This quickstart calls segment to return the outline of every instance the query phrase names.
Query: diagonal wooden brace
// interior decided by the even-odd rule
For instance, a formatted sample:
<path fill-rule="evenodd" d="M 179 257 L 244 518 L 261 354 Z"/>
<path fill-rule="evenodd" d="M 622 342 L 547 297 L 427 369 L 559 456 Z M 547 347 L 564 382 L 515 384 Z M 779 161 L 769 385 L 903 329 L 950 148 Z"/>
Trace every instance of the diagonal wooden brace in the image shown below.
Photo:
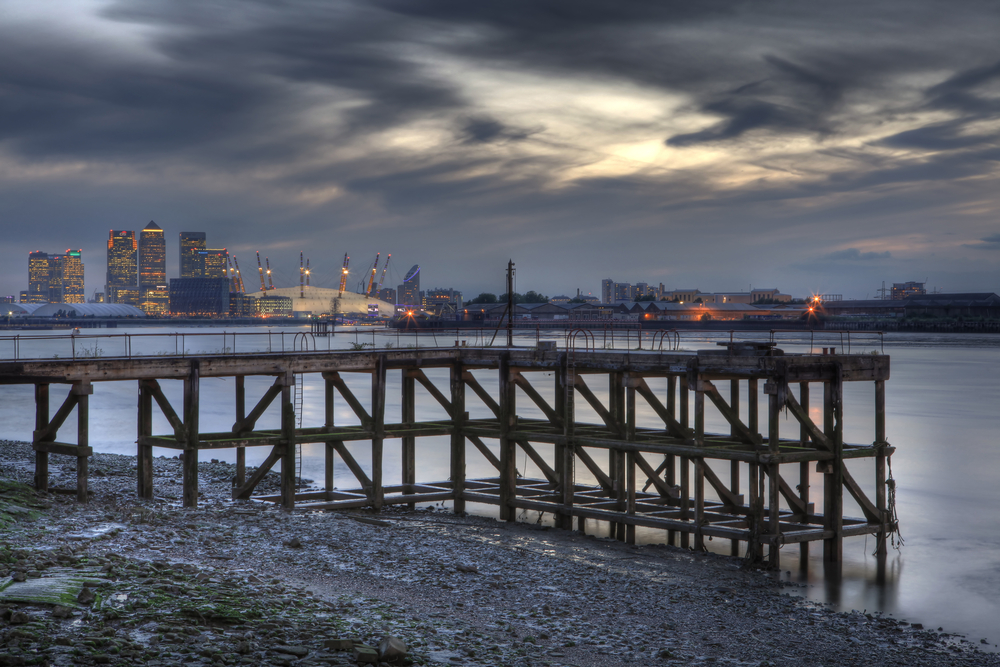
<path fill-rule="evenodd" d="M 548 481 L 557 484 L 559 480 L 555 472 L 547 463 L 544 459 L 532 446 L 528 440 L 516 440 L 517 443 L 541 471 Z"/>
<path fill-rule="evenodd" d="M 267 457 L 260 465 L 247 481 L 240 487 L 233 490 L 233 500 L 244 500 L 250 498 L 251 494 L 255 488 L 268 472 L 269 472 L 276 462 L 280 460 L 283 454 L 285 445 L 276 445 L 272 450 Z"/>
<path fill-rule="evenodd" d="M 496 456 L 477 435 L 467 434 L 466 436 L 491 464 L 498 470 L 500 469 L 500 461 Z"/>
<path fill-rule="evenodd" d="M 330 380 L 354 412 L 359 418 L 363 427 L 369 430 L 373 428 L 374 421 L 359 401 L 347 386 L 339 372 L 327 372 L 323 374 L 324 379 Z"/>
<path fill-rule="evenodd" d="M 179 443 L 183 443 L 187 440 L 185 427 L 183 422 L 176 413 L 163 393 L 159 384 L 155 379 L 143 381 L 157 404 L 173 429 L 175 440 Z"/>
<path fill-rule="evenodd" d="M 361 484 L 367 496 L 371 497 L 373 487 L 373 483 L 363 470 L 356 460 L 343 443 L 342 441 L 333 441 L 331 444 Z"/>
<path fill-rule="evenodd" d="M 612 480 L 590 456 L 582 446 L 575 446 L 575 453 L 595 477 L 603 489 L 610 492 L 614 490 Z"/>
<path fill-rule="evenodd" d="M 693 430 L 682 426 L 669 412 L 656 396 L 642 377 L 637 378 L 636 390 L 647 402 L 654 410 L 666 426 L 669 434 L 674 437 L 683 438 L 685 442 L 693 444 L 694 440 Z"/>
<path fill-rule="evenodd" d="M 71 390 L 67 397 L 54 416 L 44 428 L 37 430 L 33 432 L 33 442 L 41 442 L 54 441 L 57 435 L 59 429 L 78 404 L 78 395 Z"/>
<path fill-rule="evenodd" d="M 668 485 L 665 481 L 658 476 L 658 474 L 639 452 L 633 452 L 633 456 L 635 461 L 649 481 L 654 485 L 662 497 L 679 498 L 679 491 L 673 487 Z"/>
<path fill-rule="evenodd" d="M 582 376 L 574 374 L 574 386 L 601 418 L 609 429 L 616 434 L 621 437 L 625 436 L 620 426 L 586 384 Z"/>
<path fill-rule="evenodd" d="M 277 377 L 271 387 L 268 388 L 264 395 L 246 417 L 233 424 L 232 431 L 236 435 L 252 431 L 255 426 L 257 421 L 274 400 L 281 392 L 282 388 L 287 381 L 284 375 Z"/>
<path fill-rule="evenodd" d="M 762 438 L 760 434 L 752 432 L 740 419 L 739 415 L 734 411 L 722 397 L 713 383 L 707 380 L 701 380 L 701 386 L 706 394 L 743 442 L 750 444 L 758 445 L 762 445 Z"/>
<path fill-rule="evenodd" d="M 411 369 L 407 371 L 407 376 L 417 380 L 420 384 L 426 388 L 433 398 L 451 415 L 452 411 L 451 403 L 443 394 L 427 377 L 421 369 Z"/>
<path fill-rule="evenodd" d="M 500 409 L 499 405 L 496 401 L 480 384 L 470 371 L 466 371 L 462 373 L 462 379 L 498 418 L 500 414 Z"/>
<path fill-rule="evenodd" d="M 542 411 L 550 422 L 557 427 L 562 427 L 562 420 L 539 393 L 535 389 L 527 379 L 517 372 L 512 372 L 512 381 L 525 392 L 525 393 Z"/>

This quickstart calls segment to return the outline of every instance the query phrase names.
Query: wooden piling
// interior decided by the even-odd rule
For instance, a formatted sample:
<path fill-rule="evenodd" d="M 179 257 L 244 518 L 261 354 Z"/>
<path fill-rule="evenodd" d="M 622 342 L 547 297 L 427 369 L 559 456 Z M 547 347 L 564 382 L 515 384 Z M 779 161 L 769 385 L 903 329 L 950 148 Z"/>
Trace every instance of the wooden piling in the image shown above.
<path fill-rule="evenodd" d="M 777 570 L 780 566 L 780 559 L 779 550 L 781 537 L 780 520 L 780 470 L 779 463 L 774 462 L 774 457 L 780 453 L 780 416 L 784 401 L 785 389 L 784 376 L 769 380 L 767 389 L 768 399 L 768 449 L 772 459 L 767 465 L 768 469 L 768 505 L 769 513 L 767 526 L 768 542 L 768 568 Z"/>
<path fill-rule="evenodd" d="M 463 379 L 464 367 L 460 361 L 456 361 L 450 368 L 450 395 L 452 428 L 451 439 L 450 464 L 450 474 L 454 496 L 454 513 L 460 515 L 465 513 L 466 464 L 466 438 L 464 432 L 464 426 L 467 415 L 465 411 L 465 384 Z"/>
<path fill-rule="evenodd" d="M 697 551 L 705 551 L 703 528 L 705 517 L 705 462 L 703 457 L 697 457 L 694 461 L 694 531 L 693 548 Z M 694 439 L 696 447 L 705 447 L 705 392 L 702 385 L 702 380 L 695 370 L 694 376 L 689 378 L 689 385 L 693 384 L 695 389 L 694 402 Z"/>
<path fill-rule="evenodd" d="M 235 379 L 235 405 L 237 421 L 242 423 L 246 417 L 245 390 L 245 376 L 239 374 Z M 246 479 L 246 448 L 239 445 L 236 449 L 236 467 L 235 486 L 238 488 L 244 486 Z"/>
<path fill-rule="evenodd" d="M 824 482 L 824 528 L 833 535 L 824 540 L 824 562 L 837 563 L 842 561 L 843 500 L 842 415 L 842 383 L 839 365 L 835 364 L 833 376 L 830 380 L 824 383 L 824 433 L 834 446 L 834 458 L 825 469 Z"/>
<path fill-rule="evenodd" d="M 413 486 L 416 482 L 415 436 L 405 435 L 401 439 L 401 451 L 402 483 L 405 488 L 403 492 L 410 495 L 413 491 Z M 415 401 L 415 379 L 406 369 L 402 369 L 401 380 L 401 421 L 404 427 L 412 427 L 416 424 Z M 409 503 L 408 507 L 414 510 L 415 504 Z"/>
<path fill-rule="evenodd" d="M 555 445 L 555 460 L 559 486 L 558 491 L 563 510 L 556 517 L 556 527 L 563 529 L 572 529 L 572 510 L 575 491 L 575 444 L 573 439 L 575 427 L 575 380 L 572 369 L 568 362 L 568 354 L 564 352 L 559 355 L 559 366 L 555 373 L 554 400 L 554 409 L 561 423 L 555 425 L 561 429 L 564 441 Z"/>
<path fill-rule="evenodd" d="M 625 442 L 635 442 L 636 436 L 636 380 L 629 373 L 625 373 L 622 378 L 625 389 L 626 408 L 625 413 Z M 636 511 L 636 453 L 631 450 L 625 453 L 626 481 L 626 504 L 625 511 L 627 515 L 634 516 Z M 627 523 L 625 529 L 625 541 L 629 544 L 635 544 L 635 527 L 634 523 Z"/>
<path fill-rule="evenodd" d="M 510 363 L 510 351 L 505 351 L 499 355 L 499 426 L 500 448 L 499 493 L 499 519 L 505 521 L 514 521 L 516 517 L 516 510 L 513 504 L 516 494 L 516 443 L 510 435 L 516 422 L 516 385 L 512 382 Z"/>
<path fill-rule="evenodd" d="M 34 388 L 36 413 L 35 418 L 35 428 L 36 434 L 46 429 L 49 423 L 50 406 L 49 399 L 50 395 L 49 391 L 50 385 L 46 383 L 35 383 Z M 35 463 L 34 486 L 36 490 L 44 492 L 48 491 L 49 483 L 49 452 L 35 449 Z M 37 443 L 37 435 L 33 436 Z"/>
<path fill-rule="evenodd" d="M 677 383 L 676 376 L 669 374 L 666 377 L 667 385 L 666 404 L 667 414 L 671 419 L 676 421 L 677 417 L 676 400 L 676 387 Z M 664 454 L 664 481 L 670 487 L 676 486 L 676 457 L 672 454 Z M 676 530 L 667 530 L 667 543 L 672 546 L 676 544 Z"/>
<path fill-rule="evenodd" d="M 690 479 L 690 459 L 686 456 L 680 456 L 679 476 L 680 480 L 680 518 L 686 521 L 690 521 L 690 500 L 691 496 Z M 679 377 L 679 403 L 680 415 L 679 422 L 682 429 L 686 431 L 689 426 L 689 388 L 687 374 Z M 680 533 L 680 547 L 689 548 L 690 536 L 689 530 Z"/>
<path fill-rule="evenodd" d="M 199 486 L 198 477 L 199 411 L 200 367 L 200 360 L 191 360 L 188 376 L 184 379 L 183 398 L 183 415 L 184 433 L 182 473 L 183 481 L 183 506 L 189 508 L 196 508 L 198 503 Z"/>
<path fill-rule="evenodd" d="M 152 393 L 146 380 L 139 380 L 137 427 L 137 494 L 139 498 L 149 500 L 153 499 L 153 467 L 152 446 L 144 443 L 144 439 L 152 436 L 152 406 L 153 400 Z"/>
<path fill-rule="evenodd" d="M 808 509 L 810 505 L 810 462 L 805 461 L 799 463 L 799 477 L 798 494 L 803 506 Z M 800 382 L 799 387 L 799 403 L 807 416 L 809 413 L 809 382 Z M 804 568 L 808 565 L 809 542 L 801 542 L 800 547 L 800 568 Z M 808 446 L 810 439 L 807 428 L 804 424 L 800 424 L 800 445 L 804 448 Z"/>
<path fill-rule="evenodd" d="M 294 374 L 290 372 L 283 373 L 281 388 L 281 438 L 282 446 L 281 463 L 281 503 L 283 510 L 292 511 L 295 505 L 296 467 L 295 422 L 296 418 L 292 393 L 295 381 Z"/>
<path fill-rule="evenodd" d="M 77 415 L 77 446 L 79 450 L 76 463 L 77 481 L 77 501 L 83 503 L 88 502 L 89 490 L 88 486 L 89 466 L 89 457 L 86 453 L 89 449 L 89 397 L 93 392 L 93 386 L 88 382 L 81 382 L 73 385 L 71 392 L 76 395 Z"/>
<path fill-rule="evenodd" d="M 333 431 L 335 424 L 334 394 L 335 388 L 332 380 L 323 373 L 324 385 L 324 431 L 329 432 Z M 327 500 L 331 500 L 333 491 L 335 487 L 335 460 L 334 456 L 335 450 L 333 441 L 327 441 L 324 448 L 325 452 L 325 460 L 324 471 L 325 475 L 324 488 L 327 495 Z"/>
<path fill-rule="evenodd" d="M 889 520 L 887 503 L 885 442 L 886 436 L 885 393 L 885 380 L 876 380 L 875 385 L 875 439 L 874 443 L 878 452 L 875 458 L 875 485 L 876 505 L 880 519 L 881 526 L 876 536 L 877 542 L 876 555 L 883 559 L 887 554 L 887 542 L 888 534 L 885 526 Z"/>
<path fill-rule="evenodd" d="M 385 404 L 386 370 L 385 355 L 378 355 L 375 361 L 375 367 L 372 377 L 372 443 L 371 447 L 372 475 L 372 508 L 377 511 L 381 510 L 384 500 L 383 471 L 383 452 L 385 432 Z"/>
<path fill-rule="evenodd" d="M 738 417 L 740 416 L 740 380 L 736 379 L 730 379 L 730 406 L 734 414 Z M 740 461 L 730 461 L 730 490 L 735 497 L 740 494 Z M 730 546 L 730 554 L 735 557 L 739 556 L 739 540 L 733 539 Z M 730 436 L 734 441 L 739 439 L 735 424 L 730 424 Z"/>
<path fill-rule="evenodd" d="M 626 414 L 624 380 L 624 372 L 611 372 L 609 376 L 609 389 L 608 410 L 613 422 L 614 428 L 620 438 L 625 432 Z M 617 502 L 616 507 L 619 512 L 627 512 L 626 465 L 625 452 L 619 449 L 609 448 L 609 475 L 613 483 L 614 498 Z M 626 541 L 626 524 L 618 522 L 612 522 L 611 526 L 612 536 L 619 541 Z"/>

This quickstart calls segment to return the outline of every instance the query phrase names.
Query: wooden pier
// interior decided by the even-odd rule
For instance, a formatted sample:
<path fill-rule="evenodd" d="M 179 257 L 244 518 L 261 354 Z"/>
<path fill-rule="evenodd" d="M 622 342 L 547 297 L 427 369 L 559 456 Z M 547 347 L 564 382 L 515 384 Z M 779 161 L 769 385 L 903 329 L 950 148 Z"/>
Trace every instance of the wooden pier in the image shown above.
<path fill-rule="evenodd" d="M 781 546 L 822 540 L 826 561 L 840 561 L 844 537 L 872 534 L 877 537 L 877 551 L 885 553 L 887 536 L 896 528 L 892 508 L 887 505 L 886 462 L 894 450 L 886 441 L 884 405 L 890 358 L 883 355 L 787 355 L 770 343 L 733 343 L 694 353 L 555 348 L 554 343 L 533 348 L 465 347 L 370 350 L 0 361 L 0 382 L 35 386 L 36 488 L 47 490 L 50 454 L 76 457 L 79 501 L 87 500 L 88 400 L 98 382 L 128 380 L 138 383 L 137 492 L 140 498 L 153 498 L 152 447 L 183 450 L 183 505 L 193 508 L 198 502 L 198 457 L 203 450 L 236 448 L 238 473 L 233 498 L 280 502 L 284 508 L 336 509 L 451 501 L 459 513 L 471 502 L 498 506 L 501 520 L 513 521 L 521 509 L 551 513 L 558 527 L 585 529 L 587 519 L 609 522 L 617 539 L 634 542 L 636 526 L 666 530 L 668 542 L 703 550 L 707 539 L 730 539 L 732 552 L 778 566 Z M 231 431 L 206 433 L 199 428 L 200 380 L 212 377 L 235 378 L 235 415 Z M 846 382 L 875 383 L 873 436 L 871 444 L 843 443 L 843 389 Z M 321 374 L 325 388 L 325 423 L 298 427 L 292 392 L 297 374 Z M 295 447 L 307 443 L 326 444 L 326 475 L 323 491 L 295 493 Z M 417 440 L 431 436 L 450 437 L 450 479 L 418 481 Z M 384 442 L 393 438 L 401 440 L 402 480 L 388 485 L 383 480 Z M 385 423 L 387 374 L 401 374 L 400 423 Z M 466 450 L 471 444 L 496 468 L 496 475 L 478 480 L 466 477 Z M 447 412 L 447 420 L 423 420 L 416 410 L 417 391 L 428 393 Z M 263 475 L 281 461 L 281 495 L 252 496 Z M 356 491 L 333 488 L 333 462 L 338 455 L 359 481 Z M 270 447 L 268 457 L 252 476 L 245 478 L 245 447 Z M 845 463 L 850 459 L 868 459 L 871 499 Z M 158 384 L 165 379 L 183 380 L 183 405 L 172 406 Z M 370 376 L 370 401 L 355 395 L 344 380 L 349 373 Z M 275 400 L 281 408 L 280 429 L 257 429 L 257 421 Z M 357 416 L 361 425 L 336 425 L 334 404 L 338 395 Z M 59 429 L 74 409 L 78 412 L 76 444 L 58 441 Z M 274 377 L 264 396 L 246 396 L 247 376 Z M 344 444 L 370 442 L 370 475 Z M 654 428 L 636 425 L 638 402 L 646 402 L 660 422 Z M 706 433 L 706 412 L 714 410 L 730 427 L 727 433 Z M 520 475 L 515 459 L 527 455 L 543 475 L 533 480 Z M 53 415 L 50 408 L 50 386 L 69 384 L 69 392 Z M 812 469 L 823 473 L 823 488 L 815 494 L 824 511 L 817 512 L 808 479 Z M 170 433 L 152 433 L 153 409 L 159 409 L 172 427 Z M 576 407 L 582 401 L 601 419 L 597 424 L 579 421 Z M 861 518 L 843 516 L 845 492 L 861 507 Z M 426 369 L 447 369 L 448 386 L 439 387 L 429 379 Z M 543 418 L 519 416 L 520 401 L 529 402 Z M 598 483 L 592 487 L 578 482 L 579 465 Z M 810 401 L 822 406 L 820 421 L 810 418 Z M 550 443 L 553 455 L 542 456 L 538 443 Z M 782 435 L 782 422 L 795 428 Z"/>

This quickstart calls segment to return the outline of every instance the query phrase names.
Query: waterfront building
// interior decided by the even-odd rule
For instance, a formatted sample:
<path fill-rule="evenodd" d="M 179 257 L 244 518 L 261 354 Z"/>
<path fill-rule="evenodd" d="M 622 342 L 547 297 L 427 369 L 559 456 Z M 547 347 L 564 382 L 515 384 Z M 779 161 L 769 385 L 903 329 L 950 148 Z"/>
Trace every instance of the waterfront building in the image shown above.
<path fill-rule="evenodd" d="M 614 281 L 609 278 L 601 280 L 601 302 L 605 304 L 611 304 L 614 300 Z"/>
<path fill-rule="evenodd" d="M 382 301 L 394 304 L 397 302 L 397 293 L 396 289 L 387 287 L 380 290 L 378 294 L 378 299 Z"/>
<path fill-rule="evenodd" d="M 219 278 L 188 278 L 170 279 L 169 284 L 169 310 L 171 315 L 185 317 L 220 317 L 228 315 L 230 309 L 229 300 L 230 281 L 224 276 Z"/>
<path fill-rule="evenodd" d="M 255 312 L 256 316 L 264 318 L 283 317 L 289 317 L 293 315 L 294 311 L 294 306 L 293 298 L 289 296 L 274 295 L 272 290 L 260 297 L 255 299 Z"/>
<path fill-rule="evenodd" d="M 140 288 L 139 309 L 148 316 L 164 317 L 170 314 L 169 301 L 169 288 L 167 284 L 160 285 L 148 286 Z"/>
<path fill-rule="evenodd" d="M 891 292 L 891 300 L 901 300 L 911 296 L 917 296 L 926 295 L 925 283 L 921 282 L 908 281 L 901 283 L 894 283 Z"/>
<path fill-rule="evenodd" d="M 140 232 L 138 244 L 138 286 L 143 289 L 153 288 L 167 285 L 166 270 L 166 247 L 163 231 L 153 220 Z"/>
<path fill-rule="evenodd" d="M 137 305 L 139 295 L 137 281 L 137 243 L 134 230 L 111 230 L 109 233 L 107 263 L 106 290 L 107 298 L 110 303 L 125 303 L 131 305 Z"/>
<path fill-rule="evenodd" d="M 180 232 L 180 278 L 204 278 L 204 252 L 206 248 L 206 234 L 202 232 Z"/>
<path fill-rule="evenodd" d="M 25 303 L 84 303 L 84 267 L 82 261 L 82 250 L 68 250 L 62 254 L 50 254 L 39 251 L 29 253 L 29 288 L 25 294 Z"/>
<path fill-rule="evenodd" d="M 229 305 L 229 313 L 230 317 L 255 317 L 259 315 L 257 303 L 258 299 L 252 296 L 239 292 L 230 292 Z"/>
<path fill-rule="evenodd" d="M 419 273 L 420 269 L 419 265 L 414 265 L 407 273 L 402 284 L 398 286 L 397 294 L 400 305 L 419 308 L 423 306 L 421 297 Z"/>
<path fill-rule="evenodd" d="M 203 256 L 204 258 L 203 262 L 204 270 L 203 276 L 206 278 L 228 278 L 228 250 L 224 248 L 222 249 L 206 249 Z"/>

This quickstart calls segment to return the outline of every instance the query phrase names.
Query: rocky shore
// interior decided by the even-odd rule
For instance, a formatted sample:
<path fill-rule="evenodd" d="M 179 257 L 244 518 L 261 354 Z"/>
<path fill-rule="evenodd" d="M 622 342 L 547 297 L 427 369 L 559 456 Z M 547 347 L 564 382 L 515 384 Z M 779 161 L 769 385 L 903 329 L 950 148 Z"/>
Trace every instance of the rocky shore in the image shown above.
<path fill-rule="evenodd" d="M 634 546 L 525 523 L 507 524 L 476 516 L 459 517 L 431 506 L 370 513 L 294 512 L 228 499 L 235 466 L 219 462 L 201 463 L 201 508 L 181 509 L 179 460 L 155 458 L 154 501 L 135 498 L 135 461 L 127 456 L 96 454 L 91 461 L 92 502 L 81 506 L 68 491 L 76 481 L 72 460 L 52 456 L 52 493 L 36 494 L 29 488 L 34 465 L 30 445 L 0 441 L 0 665 L 353 665 L 381 659 L 384 664 L 516 666 L 699 665 L 759 666 L 1000 665 L 1000 655 L 982 652 L 972 642 L 878 615 L 844 614 L 784 593 L 781 583 L 765 573 L 743 570 L 737 560 L 662 546 Z"/>

